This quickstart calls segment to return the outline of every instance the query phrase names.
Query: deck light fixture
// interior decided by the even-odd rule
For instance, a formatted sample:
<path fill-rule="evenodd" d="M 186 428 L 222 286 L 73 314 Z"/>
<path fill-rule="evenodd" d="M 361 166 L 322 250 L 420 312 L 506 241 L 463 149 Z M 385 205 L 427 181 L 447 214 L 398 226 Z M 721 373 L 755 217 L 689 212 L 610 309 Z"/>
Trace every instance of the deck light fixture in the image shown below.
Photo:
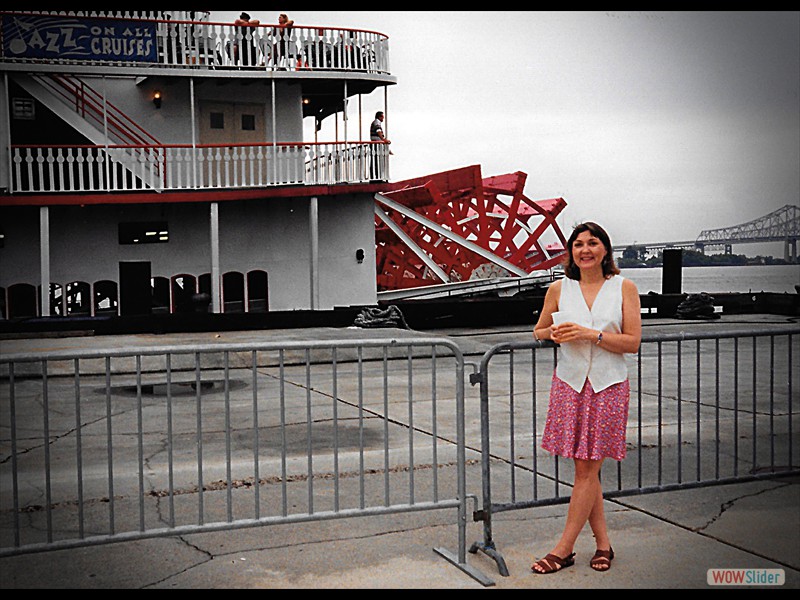
<path fill-rule="evenodd" d="M 156 109 L 161 109 L 162 99 L 161 93 L 158 89 L 153 92 L 153 98 L 152 100 L 154 105 Z"/>

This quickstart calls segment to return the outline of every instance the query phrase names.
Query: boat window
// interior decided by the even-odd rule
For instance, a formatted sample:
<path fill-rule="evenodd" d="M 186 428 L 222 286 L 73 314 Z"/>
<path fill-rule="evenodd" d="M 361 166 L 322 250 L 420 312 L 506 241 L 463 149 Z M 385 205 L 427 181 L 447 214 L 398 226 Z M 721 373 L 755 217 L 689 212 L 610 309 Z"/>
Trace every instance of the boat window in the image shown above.
<path fill-rule="evenodd" d="M 12 109 L 13 119 L 20 120 L 35 120 L 35 104 L 33 99 L 29 98 L 12 98 Z"/>
<path fill-rule="evenodd" d="M 169 240 L 169 229 L 168 222 L 164 221 L 156 222 L 127 222 L 119 223 L 119 244 L 124 245 L 133 244 L 167 243 Z"/>
<path fill-rule="evenodd" d="M 209 117 L 210 121 L 209 122 L 211 129 L 224 129 L 224 113 L 220 112 L 210 112 Z"/>

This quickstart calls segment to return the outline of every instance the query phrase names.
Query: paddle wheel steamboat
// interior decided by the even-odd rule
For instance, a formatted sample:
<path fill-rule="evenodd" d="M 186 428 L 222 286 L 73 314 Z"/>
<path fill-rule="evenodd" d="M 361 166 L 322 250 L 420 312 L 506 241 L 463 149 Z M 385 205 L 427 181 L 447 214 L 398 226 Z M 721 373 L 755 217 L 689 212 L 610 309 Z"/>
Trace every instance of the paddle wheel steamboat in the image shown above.
<path fill-rule="evenodd" d="M 315 25 L 295 25 L 287 34 L 271 23 L 247 28 L 215 21 L 209 12 L 173 11 L 2 11 L 2 159 L 0 163 L 0 318 L 8 323 L 169 315 L 262 315 L 304 312 L 317 314 L 415 299 L 513 293 L 546 285 L 556 276 L 565 240 L 555 220 L 566 204 L 562 198 L 533 200 L 525 193 L 526 173 L 484 176 L 476 165 L 394 182 L 391 177 L 389 145 L 363 139 L 348 121 L 368 122 L 372 116 L 360 114 L 362 97 L 380 97 L 389 121 L 388 90 L 397 83 L 389 67 L 389 38 L 380 32 Z M 317 134 L 324 119 L 336 119 L 336 140 L 318 140 Z"/>

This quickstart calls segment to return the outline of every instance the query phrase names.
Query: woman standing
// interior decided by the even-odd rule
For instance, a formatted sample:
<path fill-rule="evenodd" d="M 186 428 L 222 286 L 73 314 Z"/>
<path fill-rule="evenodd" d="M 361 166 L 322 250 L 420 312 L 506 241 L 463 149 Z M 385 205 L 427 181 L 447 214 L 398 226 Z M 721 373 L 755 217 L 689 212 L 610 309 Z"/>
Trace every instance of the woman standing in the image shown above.
<path fill-rule="evenodd" d="M 563 532 L 553 551 L 533 564 L 532 571 L 548 575 L 575 563 L 574 545 L 587 520 L 595 537 L 596 551 L 590 562 L 591 568 L 598 571 L 608 570 L 614 557 L 605 520 L 600 472 L 604 458 L 622 460 L 626 454 L 626 431 L 630 393 L 625 354 L 637 352 L 641 341 L 641 321 L 639 292 L 633 282 L 620 276 L 614 261 L 610 238 L 603 228 L 591 221 L 576 225 L 567 243 L 565 278 L 551 284 L 546 293 L 542 312 L 534 330 L 535 339 L 550 339 L 559 345 L 557 366 L 553 374 L 548 411 L 541 447 L 550 452 L 574 460 L 574 484 Z"/>

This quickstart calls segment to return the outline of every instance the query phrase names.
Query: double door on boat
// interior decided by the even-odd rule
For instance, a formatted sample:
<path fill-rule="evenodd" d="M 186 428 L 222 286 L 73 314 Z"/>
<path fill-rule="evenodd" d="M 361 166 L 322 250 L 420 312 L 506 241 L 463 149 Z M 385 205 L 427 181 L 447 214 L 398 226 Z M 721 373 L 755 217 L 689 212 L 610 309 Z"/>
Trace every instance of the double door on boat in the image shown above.
<path fill-rule="evenodd" d="M 263 184 L 268 171 L 267 158 L 269 153 L 267 146 L 253 146 L 253 144 L 263 144 L 266 140 L 266 121 L 263 104 L 203 102 L 199 104 L 199 140 L 204 149 L 203 184 L 210 186 L 227 185 L 247 186 Z"/>
<path fill-rule="evenodd" d="M 199 134 L 201 144 L 247 144 L 262 143 L 266 141 L 266 130 L 264 110 L 264 106 L 257 104 L 235 103 L 201 102 L 199 106 L 200 119 Z"/>

